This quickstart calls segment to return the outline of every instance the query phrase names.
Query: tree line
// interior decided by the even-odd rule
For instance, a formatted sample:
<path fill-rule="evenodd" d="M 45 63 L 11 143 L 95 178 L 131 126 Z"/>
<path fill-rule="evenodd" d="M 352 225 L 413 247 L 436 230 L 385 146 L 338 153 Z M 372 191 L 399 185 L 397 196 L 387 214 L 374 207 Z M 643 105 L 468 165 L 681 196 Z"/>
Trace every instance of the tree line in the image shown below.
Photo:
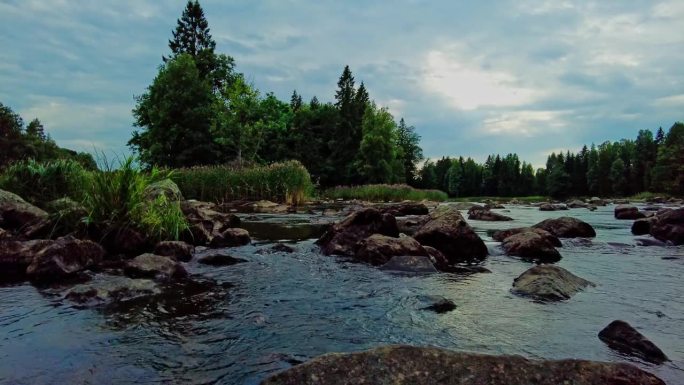
<path fill-rule="evenodd" d="M 483 165 L 471 159 L 444 157 L 436 161 L 427 160 L 420 170 L 416 186 L 423 188 L 440 189 L 452 196 L 500 196 L 504 197 L 538 195 L 566 198 L 572 196 L 627 196 L 648 191 L 684 195 L 684 124 L 678 121 L 666 132 L 660 127 L 655 134 L 649 130 L 640 130 L 635 140 L 625 139 L 613 142 L 607 141 L 599 145 L 584 146 L 578 153 L 553 153 L 548 156 L 545 168 L 534 169 L 530 163 L 521 162 L 517 154 L 499 155 L 490 155 Z"/>
<path fill-rule="evenodd" d="M 36 118 L 25 125 L 23 118 L 9 107 L 0 103 L 0 170 L 17 161 L 32 159 L 43 162 L 59 159 L 74 159 L 88 169 L 95 169 L 97 166 L 92 156 L 87 153 L 82 153 L 59 147 L 46 131 L 42 123 Z"/>
<path fill-rule="evenodd" d="M 188 1 L 169 43 L 171 54 L 163 59 L 159 72 L 145 93 L 137 98 L 134 113 L 136 130 L 128 143 L 144 164 L 175 168 L 201 165 L 232 164 L 238 167 L 248 164 L 273 162 L 294 159 L 304 164 L 318 184 L 324 187 L 346 184 L 387 183 L 416 183 L 416 166 L 423 158 L 416 130 L 402 119 L 397 122 L 387 109 L 375 105 L 362 81 L 358 86 L 349 66 L 345 66 L 338 81 L 333 103 L 322 103 L 315 96 L 307 103 L 295 89 L 289 101 L 281 101 L 272 93 L 262 94 L 237 71 L 233 57 L 217 53 L 204 12 L 198 1 Z"/>

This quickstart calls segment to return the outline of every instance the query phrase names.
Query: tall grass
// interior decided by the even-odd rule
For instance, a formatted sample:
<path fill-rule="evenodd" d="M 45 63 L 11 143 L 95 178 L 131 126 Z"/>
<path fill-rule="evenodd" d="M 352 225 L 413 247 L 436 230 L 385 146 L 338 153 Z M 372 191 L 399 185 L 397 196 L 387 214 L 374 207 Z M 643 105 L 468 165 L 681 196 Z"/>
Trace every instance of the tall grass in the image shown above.
<path fill-rule="evenodd" d="M 143 232 L 150 237 L 157 240 L 178 239 L 183 231 L 188 230 L 188 225 L 180 207 L 180 201 L 175 201 L 163 194 L 151 198 L 146 191 L 152 184 L 171 177 L 173 173 L 153 168 L 147 172 L 140 170 L 135 163 L 134 158 L 129 157 L 119 163 L 118 167 L 105 160 L 100 161 L 104 164 L 103 171 L 93 174 L 92 187 L 88 190 L 84 202 L 88 212 L 86 222 L 100 228 L 103 232 L 129 227 L 135 228 Z"/>
<path fill-rule="evenodd" d="M 329 199 L 342 199 L 346 200 L 353 199 L 382 202 L 410 200 L 413 201 L 427 200 L 434 201 L 444 201 L 448 198 L 447 194 L 439 190 L 420 190 L 407 185 L 390 185 L 382 184 L 380 185 L 368 185 L 345 187 L 347 186 L 340 186 L 324 191 L 323 196 Z"/>
<path fill-rule="evenodd" d="M 14 163 L 5 170 L 0 177 L 0 188 L 15 193 L 30 202 L 42 207 L 48 202 L 67 197 L 80 202 L 85 198 L 85 194 L 93 178 L 93 174 L 85 169 L 78 161 L 67 159 L 61 159 L 53 161 L 41 162 L 30 160 Z"/>
<path fill-rule="evenodd" d="M 196 199 L 204 201 L 223 202 L 234 200 L 267 200 L 294 205 L 302 204 L 312 195 L 314 188 L 309 174 L 305 167 L 296 160 L 264 166 L 259 166 L 247 168 L 238 168 L 226 166 L 195 167 L 175 170 L 173 179 L 178 185 L 183 195 L 189 199 Z"/>

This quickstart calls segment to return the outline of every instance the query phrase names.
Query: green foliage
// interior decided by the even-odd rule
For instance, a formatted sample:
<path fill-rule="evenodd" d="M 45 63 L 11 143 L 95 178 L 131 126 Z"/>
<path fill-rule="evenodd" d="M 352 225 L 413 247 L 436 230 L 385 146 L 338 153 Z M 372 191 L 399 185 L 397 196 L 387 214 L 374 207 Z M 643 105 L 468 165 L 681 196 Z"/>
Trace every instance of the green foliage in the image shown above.
<path fill-rule="evenodd" d="M 417 189 L 407 185 L 397 185 L 377 184 L 375 185 L 369 185 L 346 187 L 340 186 L 324 191 L 323 196 L 329 199 L 342 199 L 347 200 L 356 199 L 379 202 L 395 202 L 407 200 L 416 201 L 426 200 L 433 201 L 445 201 L 448 195 L 442 191 L 436 190 L 425 190 Z"/>
<path fill-rule="evenodd" d="M 393 169 L 393 165 L 396 158 L 395 149 L 396 125 L 391 114 L 385 109 L 377 109 L 375 105 L 369 105 L 363 117 L 363 139 L 362 139 L 355 164 L 355 168 L 360 175 L 362 183 L 388 183 L 393 182 L 394 176 Z"/>
<path fill-rule="evenodd" d="M 0 177 L 0 188 L 17 194 L 26 200 L 42 207 L 48 202 L 58 199 L 67 197 L 79 202 L 83 200 L 87 189 L 93 177 L 91 172 L 86 171 L 80 163 L 74 160 L 60 159 L 43 163 L 32 160 L 17 162 L 6 168 Z"/>
<path fill-rule="evenodd" d="M 659 190 L 673 194 L 684 194 L 684 123 L 678 122 L 672 126 L 659 147 L 657 157 L 656 166 L 653 172 L 654 180 L 654 187 L 658 188 Z"/>
<path fill-rule="evenodd" d="M 130 227 L 137 229 L 157 240 L 170 239 L 177 239 L 188 226 L 180 207 L 180 202 L 171 200 L 162 194 L 151 200 L 147 198 L 146 189 L 154 183 L 171 177 L 173 173 L 161 171 L 154 167 L 148 172 L 144 172 L 136 166 L 133 157 L 128 157 L 119 164 L 116 168 L 105 159 L 103 172 L 94 173 L 93 182 L 91 188 L 87 193 L 84 203 L 88 211 L 87 222 L 101 229 L 106 232 L 112 230 Z"/>
<path fill-rule="evenodd" d="M 415 127 L 407 125 L 402 117 L 397 127 L 397 136 L 398 158 L 403 164 L 405 182 L 411 185 L 416 184 L 418 175 L 417 174 L 417 164 L 424 159 L 422 150 L 419 145 L 420 141 L 420 137 L 415 131 Z"/>
<path fill-rule="evenodd" d="M 270 200 L 295 205 L 302 204 L 310 197 L 314 189 L 309 173 L 303 165 L 295 160 L 271 165 L 246 168 L 222 166 L 198 167 L 180 169 L 175 172 L 173 179 L 178 185 L 182 193 L 186 198 L 206 201 L 221 202 L 236 200 Z"/>

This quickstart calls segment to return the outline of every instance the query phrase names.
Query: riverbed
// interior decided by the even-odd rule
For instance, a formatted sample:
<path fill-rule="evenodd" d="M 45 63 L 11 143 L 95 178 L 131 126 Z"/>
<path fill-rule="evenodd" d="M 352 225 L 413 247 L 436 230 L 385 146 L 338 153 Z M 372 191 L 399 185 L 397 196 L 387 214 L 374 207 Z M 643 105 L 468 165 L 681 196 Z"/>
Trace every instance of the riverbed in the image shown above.
<path fill-rule="evenodd" d="M 205 266 L 192 261 L 186 265 L 191 275 L 212 281 L 213 289 L 179 292 L 138 301 L 124 306 L 80 307 L 62 298 L 59 290 L 39 290 L 29 284 L 0 287 L 0 384 L 257 384 L 268 375 L 324 353 L 358 351 L 386 344 L 432 345 L 455 350 L 495 354 L 516 354 L 535 359 L 573 358 L 617 362 L 630 362 L 659 376 L 669 384 L 684 384 L 684 247 L 639 246 L 630 232 L 631 221 L 614 220 L 612 206 L 543 213 L 534 207 L 512 206 L 498 211 L 515 219 L 511 222 L 468 221 L 488 245 L 491 254 L 483 264 L 492 273 L 410 275 L 391 273 L 344 258 L 322 256 L 314 242 L 329 219 L 316 211 L 312 214 L 243 214 L 244 227 L 252 233 L 252 245 L 220 251 L 247 261 L 226 267 Z M 598 236 L 591 240 L 564 240 L 558 265 L 598 285 L 560 303 L 541 303 L 509 293 L 514 278 L 533 265 L 501 254 L 490 234 L 494 230 L 531 225 L 544 219 L 569 215 L 593 224 Z M 616 318 L 629 322 L 663 350 L 672 361 L 658 366 L 616 353 L 598 340 L 597 333 Z M 436 296 L 447 297 L 458 306 L 453 312 L 440 314 L 424 310 Z M 294 247 L 293 253 L 270 250 L 276 240 Z"/>

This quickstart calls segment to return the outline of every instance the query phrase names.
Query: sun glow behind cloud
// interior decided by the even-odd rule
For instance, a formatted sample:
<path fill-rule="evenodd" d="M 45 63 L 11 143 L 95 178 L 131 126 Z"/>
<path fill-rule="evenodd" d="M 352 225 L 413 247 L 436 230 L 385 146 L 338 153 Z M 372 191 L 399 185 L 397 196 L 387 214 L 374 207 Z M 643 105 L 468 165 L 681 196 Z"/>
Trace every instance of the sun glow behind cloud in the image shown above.
<path fill-rule="evenodd" d="M 458 58 L 455 54 L 434 49 L 427 54 L 423 83 L 426 90 L 443 96 L 450 105 L 462 110 L 473 110 L 484 106 L 495 107 L 504 107 L 524 105 L 533 102 L 535 95 L 535 91 L 518 86 L 516 77 L 504 72 L 486 70 L 466 63 Z"/>

